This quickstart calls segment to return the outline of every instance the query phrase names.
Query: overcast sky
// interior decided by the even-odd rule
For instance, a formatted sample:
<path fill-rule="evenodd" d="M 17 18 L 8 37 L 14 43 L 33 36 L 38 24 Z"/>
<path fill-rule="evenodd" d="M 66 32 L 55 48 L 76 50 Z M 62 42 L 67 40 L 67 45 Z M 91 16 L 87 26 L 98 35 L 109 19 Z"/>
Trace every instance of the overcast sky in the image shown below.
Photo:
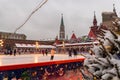
<path fill-rule="evenodd" d="M 73 30 L 77 37 L 84 35 L 87 35 L 89 31 L 89 27 L 92 26 L 94 11 L 96 12 L 97 22 L 98 20 L 98 25 L 102 22 L 102 18 L 101 13 L 104 12 L 111 12 L 113 9 L 113 4 L 115 4 L 116 10 L 119 16 L 120 14 L 120 0 L 48 0 L 48 2 L 33 15 L 30 19 L 22 28 L 17 31 L 17 33 L 21 33 L 26 35 L 27 37 L 27 39 L 37 40 L 44 39 L 52 39 L 59 35 L 59 32 L 61 17 L 62 12 L 63 14 L 65 29 L 66 33 L 65 34 L 70 38 Z M 16 28 L 20 26 L 26 19 L 28 16 L 35 8 L 41 1 L 42 0 L 0 0 L 0 31 L 10 32 L 14 32 Z"/>

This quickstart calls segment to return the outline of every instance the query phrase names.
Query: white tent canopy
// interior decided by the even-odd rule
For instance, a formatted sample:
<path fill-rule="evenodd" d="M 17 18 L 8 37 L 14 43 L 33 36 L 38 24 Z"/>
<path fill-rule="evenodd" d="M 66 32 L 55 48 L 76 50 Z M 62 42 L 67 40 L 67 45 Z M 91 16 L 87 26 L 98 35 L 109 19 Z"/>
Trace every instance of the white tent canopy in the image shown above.
<path fill-rule="evenodd" d="M 77 43 L 68 43 L 56 45 L 57 47 L 66 46 L 75 46 L 76 44 L 76 46 L 89 45 L 98 44 L 100 42 L 96 41 L 94 42 L 89 42 Z"/>
<path fill-rule="evenodd" d="M 51 45 L 37 45 L 37 46 L 34 44 L 25 44 L 15 43 L 15 46 L 18 48 L 37 48 L 35 47 L 40 48 L 57 48 L 55 46 Z"/>

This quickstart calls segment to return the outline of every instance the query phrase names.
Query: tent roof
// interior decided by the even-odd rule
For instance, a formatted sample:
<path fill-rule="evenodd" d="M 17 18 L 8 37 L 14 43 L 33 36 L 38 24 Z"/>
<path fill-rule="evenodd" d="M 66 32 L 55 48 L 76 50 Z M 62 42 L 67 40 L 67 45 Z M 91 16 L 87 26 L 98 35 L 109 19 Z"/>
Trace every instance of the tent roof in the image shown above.
<path fill-rule="evenodd" d="M 26 48 L 37 48 L 35 47 L 42 48 L 55 48 L 55 46 L 51 45 L 40 45 L 36 46 L 35 44 L 25 44 L 15 43 L 16 47 L 17 47 L 21 48 L 19 47 Z"/>

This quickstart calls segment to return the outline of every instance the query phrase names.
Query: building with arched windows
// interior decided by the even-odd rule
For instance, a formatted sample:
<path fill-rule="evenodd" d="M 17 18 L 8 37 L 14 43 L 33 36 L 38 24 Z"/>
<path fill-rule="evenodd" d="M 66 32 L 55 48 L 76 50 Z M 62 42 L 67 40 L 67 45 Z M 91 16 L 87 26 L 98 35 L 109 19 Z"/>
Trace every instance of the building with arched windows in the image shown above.
<path fill-rule="evenodd" d="M 0 32 L 0 39 L 13 39 L 26 40 L 26 37 L 28 37 L 24 34 L 11 33 L 7 32 Z"/>

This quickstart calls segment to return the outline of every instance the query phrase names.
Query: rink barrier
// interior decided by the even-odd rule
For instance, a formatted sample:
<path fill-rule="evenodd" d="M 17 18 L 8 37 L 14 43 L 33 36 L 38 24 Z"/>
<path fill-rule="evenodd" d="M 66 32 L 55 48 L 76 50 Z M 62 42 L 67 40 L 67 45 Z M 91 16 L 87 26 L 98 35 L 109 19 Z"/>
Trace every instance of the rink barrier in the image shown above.
<path fill-rule="evenodd" d="M 45 66 L 55 64 L 61 64 L 73 62 L 79 62 L 77 61 L 83 62 L 84 60 L 84 58 L 79 58 L 81 59 L 77 59 L 63 60 L 59 60 L 53 61 L 43 62 L 35 63 L 21 64 L 10 65 L 0 66 L 0 71 L 9 70 L 19 69 L 24 68 L 29 68 L 39 66 Z"/>

